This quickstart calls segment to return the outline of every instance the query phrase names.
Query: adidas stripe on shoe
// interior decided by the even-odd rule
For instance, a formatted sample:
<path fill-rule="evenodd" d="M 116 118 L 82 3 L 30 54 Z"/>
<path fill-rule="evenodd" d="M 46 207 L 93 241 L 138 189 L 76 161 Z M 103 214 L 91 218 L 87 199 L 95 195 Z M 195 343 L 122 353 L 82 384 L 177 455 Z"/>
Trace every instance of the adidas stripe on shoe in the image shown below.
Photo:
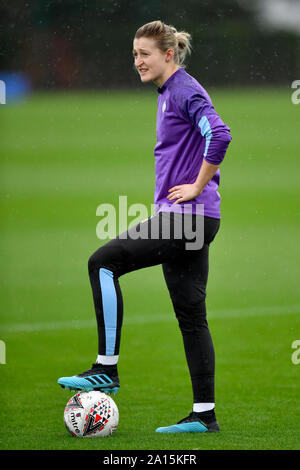
<path fill-rule="evenodd" d="M 58 384 L 63 388 L 68 388 L 71 390 L 82 390 L 87 391 L 96 390 L 101 391 L 108 394 L 112 393 L 116 394 L 120 387 L 120 383 L 116 366 L 106 366 L 99 364 L 93 364 L 92 368 L 80 374 L 69 377 L 62 377 L 58 379 Z"/>

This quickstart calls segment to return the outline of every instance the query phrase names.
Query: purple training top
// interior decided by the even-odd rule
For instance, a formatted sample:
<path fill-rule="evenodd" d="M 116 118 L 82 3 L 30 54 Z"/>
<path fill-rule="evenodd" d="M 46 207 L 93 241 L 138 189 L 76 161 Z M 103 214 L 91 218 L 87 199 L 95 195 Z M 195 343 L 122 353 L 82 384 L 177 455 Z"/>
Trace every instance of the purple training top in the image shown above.
<path fill-rule="evenodd" d="M 181 206 L 181 211 L 187 210 L 182 206 L 189 205 L 189 212 L 198 213 L 196 204 L 204 204 L 204 215 L 220 219 L 220 196 L 217 190 L 220 182 L 220 173 L 219 169 L 200 195 L 192 200 L 172 206 L 175 200 L 171 201 L 167 200 L 168 190 L 174 186 L 189 183 L 194 183 L 197 178 L 203 159 L 212 164 L 218 165 L 222 162 L 231 139 L 230 130 L 223 122 L 215 110 L 208 94 L 198 81 L 188 74 L 184 68 L 179 68 L 159 89 L 156 132 L 157 136 L 157 143 L 154 150 L 155 159 L 156 185 L 154 197 L 157 212 L 161 211 L 174 212 Z"/>

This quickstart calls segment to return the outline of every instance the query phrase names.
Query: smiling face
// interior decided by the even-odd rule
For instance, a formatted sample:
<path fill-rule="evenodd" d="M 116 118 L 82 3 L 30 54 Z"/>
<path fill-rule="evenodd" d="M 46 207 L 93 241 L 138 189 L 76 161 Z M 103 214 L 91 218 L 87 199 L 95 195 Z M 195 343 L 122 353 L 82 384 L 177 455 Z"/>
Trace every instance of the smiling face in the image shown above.
<path fill-rule="evenodd" d="M 135 38 L 133 44 L 133 49 L 134 63 L 137 70 L 143 83 L 153 81 L 160 88 L 163 84 L 178 68 L 173 59 L 174 55 L 174 49 L 168 49 L 164 54 L 156 45 L 155 40 L 151 38 L 142 37 L 140 38 Z"/>

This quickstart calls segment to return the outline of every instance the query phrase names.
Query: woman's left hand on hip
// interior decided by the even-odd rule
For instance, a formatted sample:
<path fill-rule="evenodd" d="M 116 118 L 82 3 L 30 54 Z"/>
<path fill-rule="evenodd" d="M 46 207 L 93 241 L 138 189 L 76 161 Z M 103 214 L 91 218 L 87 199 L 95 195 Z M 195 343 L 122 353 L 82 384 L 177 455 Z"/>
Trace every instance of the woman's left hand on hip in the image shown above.
<path fill-rule="evenodd" d="M 169 194 L 166 198 L 171 201 L 175 200 L 174 204 L 176 204 L 193 199 L 199 195 L 200 194 L 195 185 L 196 184 L 184 184 L 182 185 L 178 185 L 173 187 L 168 190 Z"/>

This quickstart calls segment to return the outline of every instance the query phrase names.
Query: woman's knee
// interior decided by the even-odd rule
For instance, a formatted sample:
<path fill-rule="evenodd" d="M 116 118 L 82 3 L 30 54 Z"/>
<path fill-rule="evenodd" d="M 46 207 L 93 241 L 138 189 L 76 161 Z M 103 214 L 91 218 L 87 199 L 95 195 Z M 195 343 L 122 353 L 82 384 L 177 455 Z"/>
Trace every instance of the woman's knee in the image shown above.
<path fill-rule="evenodd" d="M 179 289 L 175 292 L 170 292 L 173 306 L 179 325 L 182 331 L 188 330 L 187 331 L 191 332 L 206 324 L 206 292 L 204 288 L 200 289 L 198 288 L 192 295 L 191 291 L 189 292 Z"/>
<path fill-rule="evenodd" d="M 88 269 L 89 273 L 90 273 L 96 269 L 99 269 L 103 263 L 104 259 L 102 252 L 102 248 L 100 248 L 89 257 L 88 262 Z"/>
<path fill-rule="evenodd" d="M 117 245 L 113 245 L 109 243 L 101 247 L 92 254 L 88 260 L 88 269 L 90 273 L 103 267 L 115 272 L 119 269 L 122 262 L 122 258 L 121 251 Z"/>

